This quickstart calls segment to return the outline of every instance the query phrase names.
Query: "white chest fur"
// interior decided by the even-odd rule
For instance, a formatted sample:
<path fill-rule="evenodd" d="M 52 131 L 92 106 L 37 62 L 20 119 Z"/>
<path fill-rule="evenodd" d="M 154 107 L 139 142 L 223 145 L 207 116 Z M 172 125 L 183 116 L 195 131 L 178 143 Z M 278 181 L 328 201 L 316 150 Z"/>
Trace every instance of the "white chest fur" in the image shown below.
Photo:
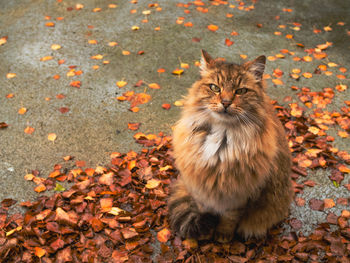
<path fill-rule="evenodd" d="M 219 162 L 232 162 L 238 159 L 243 156 L 246 156 L 255 152 L 254 141 L 254 131 L 249 127 L 228 127 L 225 125 L 213 125 L 210 133 L 206 136 L 202 146 L 200 150 L 201 160 L 205 162 L 210 165 L 215 165 Z"/>

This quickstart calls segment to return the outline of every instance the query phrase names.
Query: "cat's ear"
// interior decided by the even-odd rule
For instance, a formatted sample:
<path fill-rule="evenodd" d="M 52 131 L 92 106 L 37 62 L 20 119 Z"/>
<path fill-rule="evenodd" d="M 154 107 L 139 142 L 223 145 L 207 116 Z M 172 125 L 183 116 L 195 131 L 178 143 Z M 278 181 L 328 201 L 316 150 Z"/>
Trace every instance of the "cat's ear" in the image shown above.
<path fill-rule="evenodd" d="M 258 81 L 261 81 L 263 77 L 264 70 L 265 68 L 266 58 L 263 54 L 262 56 L 260 56 L 254 60 L 250 62 L 247 62 L 246 65 L 248 67 L 248 71 L 250 71 L 255 76 Z"/>
<path fill-rule="evenodd" d="M 211 66 L 211 63 L 212 65 L 214 60 L 205 50 L 201 50 L 202 54 L 200 65 L 201 75 L 205 75 L 205 74 Z"/>

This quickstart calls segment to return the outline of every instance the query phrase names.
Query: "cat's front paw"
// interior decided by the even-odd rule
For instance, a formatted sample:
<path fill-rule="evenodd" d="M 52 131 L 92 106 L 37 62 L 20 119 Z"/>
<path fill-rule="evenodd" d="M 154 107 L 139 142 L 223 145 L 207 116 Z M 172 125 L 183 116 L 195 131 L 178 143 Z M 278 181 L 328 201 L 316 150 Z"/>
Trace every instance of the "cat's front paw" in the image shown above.
<path fill-rule="evenodd" d="M 234 233 L 228 232 L 224 232 L 216 231 L 214 237 L 214 239 L 220 243 L 228 243 L 232 241 L 234 237 Z"/>

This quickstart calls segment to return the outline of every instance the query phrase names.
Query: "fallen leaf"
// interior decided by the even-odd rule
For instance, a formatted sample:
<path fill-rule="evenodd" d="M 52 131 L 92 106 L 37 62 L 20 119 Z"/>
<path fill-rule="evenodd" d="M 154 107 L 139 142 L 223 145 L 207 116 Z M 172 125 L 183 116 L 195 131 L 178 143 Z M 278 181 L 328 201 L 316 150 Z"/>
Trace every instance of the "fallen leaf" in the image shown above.
<path fill-rule="evenodd" d="M 181 75 L 185 72 L 184 71 L 183 69 L 178 69 L 178 68 L 172 71 L 173 76 L 174 75 Z"/>
<path fill-rule="evenodd" d="M 116 84 L 119 88 L 121 88 L 127 85 L 127 82 L 122 80 L 121 81 L 117 81 Z"/>
<path fill-rule="evenodd" d="M 167 228 L 165 228 L 163 229 L 157 233 L 157 237 L 158 241 L 162 243 L 166 243 L 169 239 L 171 237 L 171 233 L 169 229 Z"/>
<path fill-rule="evenodd" d="M 24 132 L 28 134 L 31 134 L 36 130 L 32 127 L 29 126 L 25 128 L 24 131 Z"/>
<path fill-rule="evenodd" d="M 35 247 L 34 249 L 35 253 L 34 253 L 37 257 L 41 258 L 42 257 L 46 254 L 46 250 L 43 249 L 39 247 Z"/>
<path fill-rule="evenodd" d="M 153 189 L 158 187 L 160 185 L 161 181 L 156 179 L 152 179 L 148 180 L 146 185 L 144 186 L 149 189 Z"/>
<path fill-rule="evenodd" d="M 155 89 L 159 89 L 162 88 L 158 85 L 160 84 L 155 83 L 151 83 L 147 86 L 149 86 L 149 88 Z"/>
<path fill-rule="evenodd" d="M 219 27 L 216 25 L 211 24 L 206 27 L 209 29 L 209 30 L 214 32 L 218 30 Z"/>
<path fill-rule="evenodd" d="M 51 47 L 52 50 L 56 50 L 61 49 L 61 45 L 57 44 L 52 44 Z"/>
<path fill-rule="evenodd" d="M 140 126 L 140 123 L 128 123 L 128 129 L 133 130 L 138 130 Z"/>
<path fill-rule="evenodd" d="M 57 136 L 55 133 L 49 133 L 48 136 L 48 140 L 52 141 L 53 142 L 56 140 Z"/>

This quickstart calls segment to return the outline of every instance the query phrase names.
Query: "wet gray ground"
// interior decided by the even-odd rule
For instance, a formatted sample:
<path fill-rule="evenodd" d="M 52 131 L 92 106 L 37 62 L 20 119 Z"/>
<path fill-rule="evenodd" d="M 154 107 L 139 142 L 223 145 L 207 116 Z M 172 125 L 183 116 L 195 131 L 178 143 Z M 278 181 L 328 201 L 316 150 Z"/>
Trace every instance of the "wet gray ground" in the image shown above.
<path fill-rule="evenodd" d="M 48 176 L 55 164 L 62 164 L 66 167 L 73 168 L 76 160 L 84 160 L 87 167 L 109 164 L 109 154 L 116 151 L 123 152 L 141 149 L 133 140 L 134 131 L 128 129 L 128 122 L 141 122 L 140 131 L 144 133 L 157 133 L 161 131 L 171 135 L 171 127 L 178 117 L 181 110 L 172 103 L 180 99 L 198 76 L 198 69 L 194 63 L 200 59 L 200 50 L 205 49 L 214 56 L 223 57 L 230 61 L 243 62 L 239 55 L 244 54 L 251 59 L 263 54 L 270 56 L 276 55 L 282 49 L 288 49 L 300 57 L 307 55 L 302 48 L 296 47 L 296 43 L 303 43 L 307 49 L 328 41 L 334 44 L 327 50 L 328 58 L 321 62 L 317 60 L 308 63 L 293 61 L 292 56 L 268 62 L 266 73 L 271 74 L 276 67 L 284 72 L 282 86 L 275 86 L 268 80 L 268 94 L 282 105 L 288 105 L 282 100 L 287 96 L 291 96 L 293 101 L 299 100 L 289 86 L 308 87 L 315 91 L 342 83 L 349 85 L 348 72 L 343 74 L 348 78 L 340 81 L 335 75 L 342 74 L 338 71 L 339 65 L 348 68 L 350 59 L 349 40 L 350 20 L 349 16 L 350 2 L 341 0 L 297 1 L 258 1 L 251 11 L 239 10 L 240 1 L 230 1 L 227 5 L 213 6 L 206 1 L 207 13 L 198 12 L 193 4 L 187 8 L 176 5 L 187 1 L 164 0 L 155 3 L 159 5 L 149 5 L 152 1 L 98 0 L 75 1 L 71 0 L 14 0 L 10 1 L 0 0 L 0 37 L 8 36 L 7 43 L 0 46 L 0 121 L 10 125 L 5 129 L 0 129 L 0 199 L 11 198 L 21 201 L 34 199 L 37 195 L 33 190 L 34 183 L 24 180 L 24 174 L 38 169 L 43 177 Z M 311 177 L 318 185 L 304 190 L 305 207 L 292 206 L 292 216 L 303 222 L 303 230 L 310 230 L 314 224 L 324 220 L 326 212 L 312 211 L 307 205 L 309 199 L 348 197 L 350 192 L 343 187 L 334 187 L 328 177 L 328 170 L 311 173 Z M 334 62 L 338 64 L 332 76 L 318 75 L 310 79 L 301 78 L 299 82 L 291 79 L 288 73 L 294 68 L 299 68 L 304 72 L 312 72 L 320 63 Z M 137 114 L 129 111 L 129 102 L 116 101 L 116 97 L 129 90 L 149 93 L 153 100 L 140 106 L 140 110 Z M 337 93 L 329 110 L 340 110 L 345 99 L 349 100 L 349 90 Z M 328 132 L 336 138 L 334 145 L 341 150 L 350 150 L 349 139 L 343 139 L 336 135 L 337 127 Z M 182 76 L 175 76 L 170 73 L 182 63 L 190 64 Z M 84 72 L 79 76 L 66 77 L 71 65 Z M 150 83 L 158 83 L 162 88 L 154 91 L 146 86 Z M 79 89 L 69 85 L 72 80 L 79 80 L 82 84 Z M 55 133 L 58 137 L 54 142 L 47 140 L 48 133 Z M 211 23 L 220 27 L 215 33 L 206 28 Z M 337 206 L 329 210 L 339 215 L 344 206 Z M 122 88 L 115 86 L 118 80 L 125 80 L 128 84 Z M 28 125 L 36 130 L 30 135 L 23 131 Z M 74 161 L 64 162 L 62 156 L 73 155 Z M 172 104 L 171 110 L 161 109 L 164 102 Z M 51 44 L 60 44 L 62 49 L 51 50 Z M 23 115 L 17 113 L 22 106 L 29 110 Z M 293 22 L 301 23 L 300 31 L 295 31 Z M 62 107 L 69 107 L 69 112 L 63 114 L 58 110 Z M 95 60 L 90 57 L 99 54 L 104 56 L 102 60 Z M 226 38 L 235 42 L 229 48 L 225 43 Z M 145 84 L 140 87 L 133 87 L 139 80 L 143 80 Z M 119 44 L 113 48 L 107 44 L 113 40 Z M 52 60 L 40 61 L 44 56 L 53 56 Z M 8 79 L 6 73 L 16 73 L 16 77 Z M 184 17 L 183 24 L 176 24 L 178 17 Z M 286 39 L 286 34 L 294 34 L 294 40 Z M 57 99 L 56 94 L 65 94 L 65 99 Z M 84 5 L 81 10 L 76 10 L 77 2 Z M 55 22 L 55 27 L 44 26 L 48 22 Z M 324 26 L 330 26 L 333 31 L 325 32 Z M 131 51 L 131 55 L 122 55 L 123 50 Z M 186 22 L 192 22 L 193 27 L 184 27 Z M 320 34 L 314 34 L 312 29 L 321 29 Z M 157 73 L 158 68 L 164 68 L 166 73 Z M 247 1 L 243 8 L 251 6 L 253 2 Z M 87 40 L 97 40 L 97 44 L 89 44 Z M 293 12 L 285 12 L 282 8 L 291 8 Z M 233 31 L 239 32 L 238 36 L 229 35 Z M 61 76 L 57 81 L 52 77 L 57 74 Z M 14 98 L 5 98 L 10 93 L 14 94 Z M 117 8 L 110 8 L 108 4 L 116 4 Z M 101 8 L 100 12 L 93 12 L 93 8 Z M 281 32 L 281 36 L 274 35 L 275 30 Z M 63 64 L 57 65 L 60 59 L 66 60 Z M 231 18 L 226 17 L 227 13 L 234 14 Z M 138 26 L 139 30 L 132 30 L 132 26 Z M 99 69 L 93 69 L 92 65 L 99 65 Z M 109 64 L 103 64 L 103 60 L 109 60 Z M 139 56 L 138 51 L 145 51 Z M 348 176 L 343 183 L 348 183 Z M 134 8 L 136 13 L 130 14 Z"/>

